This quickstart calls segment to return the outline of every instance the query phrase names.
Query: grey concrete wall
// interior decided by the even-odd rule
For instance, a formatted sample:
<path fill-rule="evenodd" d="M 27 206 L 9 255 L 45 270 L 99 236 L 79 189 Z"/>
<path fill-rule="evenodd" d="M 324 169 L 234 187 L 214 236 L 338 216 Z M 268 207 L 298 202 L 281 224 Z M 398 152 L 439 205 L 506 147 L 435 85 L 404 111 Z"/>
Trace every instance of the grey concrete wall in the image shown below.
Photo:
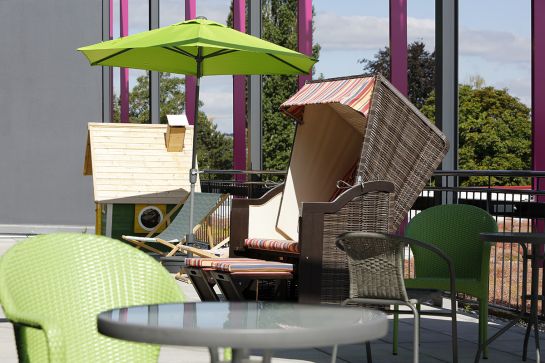
<path fill-rule="evenodd" d="M 101 41 L 101 0 L 0 0 L 0 232 L 6 232 L 6 225 L 64 225 L 71 226 L 94 225 L 94 207 L 92 195 L 92 178 L 82 176 L 85 147 L 87 122 L 101 120 L 101 68 L 90 67 L 83 55 L 76 51 L 77 47 Z M 20 232 L 20 227 L 14 226 Z"/>

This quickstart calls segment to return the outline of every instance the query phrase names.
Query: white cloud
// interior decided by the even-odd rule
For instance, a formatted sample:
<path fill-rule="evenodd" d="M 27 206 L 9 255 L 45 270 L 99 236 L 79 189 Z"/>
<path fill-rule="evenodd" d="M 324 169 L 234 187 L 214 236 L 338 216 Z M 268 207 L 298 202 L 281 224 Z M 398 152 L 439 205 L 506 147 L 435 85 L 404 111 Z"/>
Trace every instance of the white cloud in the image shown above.
<path fill-rule="evenodd" d="M 315 20 L 316 28 L 314 40 L 322 46 L 322 52 L 337 51 L 341 50 L 359 52 L 367 50 L 379 50 L 389 43 L 389 21 L 387 17 L 365 16 L 356 15 L 352 16 L 340 15 L 328 12 L 317 14 Z M 459 46 L 460 56 L 476 56 L 488 61 L 503 63 L 517 62 L 524 63 L 530 62 L 530 39 L 507 31 L 480 30 L 461 27 L 459 37 Z M 408 41 L 411 42 L 416 40 L 423 41 L 429 49 L 434 49 L 435 29 L 435 21 L 431 19 L 425 19 L 409 17 L 407 21 L 408 29 Z"/>
<path fill-rule="evenodd" d="M 528 74 L 528 77 L 523 77 L 508 79 L 499 80 L 494 86 L 498 88 L 507 88 L 510 94 L 514 96 L 519 98 L 520 101 L 530 107 L 531 105 L 531 81 L 530 74 Z"/>
<path fill-rule="evenodd" d="M 508 32 L 462 28 L 459 35 L 459 47 L 460 55 L 469 56 L 477 56 L 489 61 L 504 63 L 514 62 L 519 63 L 527 63 L 530 61 L 531 43 L 530 39 Z"/>
<path fill-rule="evenodd" d="M 217 124 L 220 131 L 229 133 L 232 132 L 233 112 L 232 81 L 232 76 L 210 76 L 208 77 L 204 77 L 201 81 L 200 94 L 200 98 L 204 105 L 202 109 L 213 122 Z"/>
<path fill-rule="evenodd" d="M 204 16 L 220 23 L 225 24 L 228 16 L 230 2 L 223 0 L 200 0 L 196 2 L 197 10 L 196 12 L 197 16 Z M 148 30 L 148 11 L 149 9 L 148 0 L 129 0 L 129 28 L 130 34 L 132 34 Z M 161 26 L 165 26 L 185 20 L 185 5 L 183 1 L 179 0 L 160 0 L 160 22 Z M 114 23 L 118 23 L 119 6 L 116 1 L 114 11 L 115 17 Z M 117 25 L 115 37 L 119 36 Z"/>
<path fill-rule="evenodd" d="M 343 16 L 331 13 L 321 13 L 316 15 L 315 22 L 315 42 L 319 43 L 322 47 L 323 51 L 346 50 L 378 49 L 384 47 L 388 41 L 388 19 L 386 18 L 367 16 Z"/>

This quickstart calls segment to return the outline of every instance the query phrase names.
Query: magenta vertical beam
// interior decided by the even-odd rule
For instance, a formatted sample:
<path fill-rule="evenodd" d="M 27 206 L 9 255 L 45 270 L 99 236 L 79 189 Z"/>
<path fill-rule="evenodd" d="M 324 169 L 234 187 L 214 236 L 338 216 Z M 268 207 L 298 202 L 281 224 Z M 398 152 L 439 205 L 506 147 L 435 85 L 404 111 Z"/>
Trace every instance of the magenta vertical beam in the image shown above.
<path fill-rule="evenodd" d="M 400 92 L 407 96 L 408 94 L 407 51 L 407 0 L 390 0 L 389 11 L 389 28 L 390 62 L 390 81 Z M 408 220 L 406 217 L 399 227 L 398 234 L 404 235 L 404 230 Z"/>
<path fill-rule="evenodd" d="M 389 22 L 390 58 L 391 82 L 399 91 L 405 95 L 408 95 L 408 75 L 407 38 L 407 0 L 390 0 L 389 13 Z"/>
<path fill-rule="evenodd" d="M 128 68 L 120 68 L 120 121 L 123 123 L 129 123 L 129 72 Z M 124 37 L 128 35 L 128 0 L 120 0 L 120 36 Z"/>
<path fill-rule="evenodd" d="M 238 170 L 246 170 L 246 101 L 245 92 L 246 80 L 245 76 L 233 76 L 233 169 Z M 245 0 L 234 0 L 233 7 L 233 14 L 234 28 L 239 31 L 245 33 L 246 31 L 245 22 L 246 24 Z M 237 174 L 236 179 L 243 182 L 245 175 Z"/>
<path fill-rule="evenodd" d="M 532 118 L 532 140 L 533 170 L 541 171 L 545 171 L 545 104 L 543 101 L 545 97 L 545 0 L 532 0 L 531 15 L 532 19 L 531 32 L 532 43 L 531 62 L 531 96 Z M 534 189 L 541 190 L 545 190 L 545 178 L 538 178 L 534 182 Z M 544 232 L 544 222 L 541 220 L 534 225 L 535 232 Z M 540 202 L 545 202 L 545 196 L 538 196 L 537 200 Z"/>
<path fill-rule="evenodd" d="M 186 114 L 189 124 L 194 125 L 195 100 L 196 78 L 190 75 L 186 75 L 185 82 L 185 91 L 186 103 L 185 110 Z M 185 20 L 196 19 L 196 0 L 185 0 Z"/>
<path fill-rule="evenodd" d="M 302 53 L 307 55 L 312 56 L 312 0 L 298 0 L 298 51 Z M 300 88 L 308 81 L 312 79 L 312 75 L 300 75 L 298 78 L 298 87 Z"/>
<path fill-rule="evenodd" d="M 109 67 L 109 77 L 110 99 L 110 122 L 113 122 L 114 118 L 114 104 L 113 81 L 113 67 Z M 114 3 L 113 5 L 114 0 L 109 0 L 109 40 L 113 39 L 114 16 Z"/>

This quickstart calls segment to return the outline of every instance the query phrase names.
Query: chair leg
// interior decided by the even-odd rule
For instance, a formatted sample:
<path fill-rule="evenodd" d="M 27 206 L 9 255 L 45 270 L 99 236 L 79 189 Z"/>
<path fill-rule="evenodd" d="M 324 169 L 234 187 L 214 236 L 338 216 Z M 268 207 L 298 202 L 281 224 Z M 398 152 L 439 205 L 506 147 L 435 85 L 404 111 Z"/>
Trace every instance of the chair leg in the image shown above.
<path fill-rule="evenodd" d="M 452 347 L 453 363 L 458 363 L 458 345 L 457 322 L 457 305 L 456 294 L 451 293 L 451 320 L 452 330 L 451 335 L 452 333 Z"/>
<path fill-rule="evenodd" d="M 488 305 L 486 299 L 479 299 L 479 344 L 483 344 L 487 341 L 488 333 Z M 483 358 L 486 359 L 488 358 L 488 347 L 485 345 L 483 348 Z"/>
<path fill-rule="evenodd" d="M 338 345 L 334 345 L 333 347 L 331 359 L 331 363 L 336 363 L 336 359 L 338 350 Z"/>
<path fill-rule="evenodd" d="M 372 354 L 370 342 L 366 342 L 366 349 L 367 363 L 372 363 Z"/>
<path fill-rule="evenodd" d="M 418 363 L 419 361 L 419 346 L 420 342 L 419 335 L 419 329 L 420 315 L 417 308 L 413 305 L 411 304 L 407 304 L 411 309 L 412 310 L 414 315 L 413 342 L 413 363 Z"/>
<path fill-rule="evenodd" d="M 397 313 L 399 306 L 394 304 L 393 328 L 393 347 L 392 345 L 393 352 L 392 350 L 393 355 L 398 355 L 398 346 L 399 326 L 399 316 L 398 311 Z"/>

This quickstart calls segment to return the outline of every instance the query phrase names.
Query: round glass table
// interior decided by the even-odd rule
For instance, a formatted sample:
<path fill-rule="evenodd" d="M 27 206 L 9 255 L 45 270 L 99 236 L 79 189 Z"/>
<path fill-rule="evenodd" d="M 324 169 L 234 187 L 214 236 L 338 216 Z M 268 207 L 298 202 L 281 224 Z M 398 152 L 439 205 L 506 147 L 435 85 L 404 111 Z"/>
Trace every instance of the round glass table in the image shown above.
<path fill-rule="evenodd" d="M 357 307 L 342 307 L 336 306 L 262 302 L 199 302 L 195 303 L 149 305 L 115 309 L 99 314 L 97 320 L 99 332 L 104 335 L 125 340 L 170 345 L 220 347 L 231 347 L 233 351 L 233 362 L 241 362 L 247 355 L 248 349 L 262 349 L 266 351 L 264 361 L 270 361 L 270 350 L 275 349 L 306 348 L 344 344 L 361 343 L 383 337 L 387 332 L 387 319 L 384 313 L 374 310 Z M 212 362 L 216 361 L 213 353 Z"/>

